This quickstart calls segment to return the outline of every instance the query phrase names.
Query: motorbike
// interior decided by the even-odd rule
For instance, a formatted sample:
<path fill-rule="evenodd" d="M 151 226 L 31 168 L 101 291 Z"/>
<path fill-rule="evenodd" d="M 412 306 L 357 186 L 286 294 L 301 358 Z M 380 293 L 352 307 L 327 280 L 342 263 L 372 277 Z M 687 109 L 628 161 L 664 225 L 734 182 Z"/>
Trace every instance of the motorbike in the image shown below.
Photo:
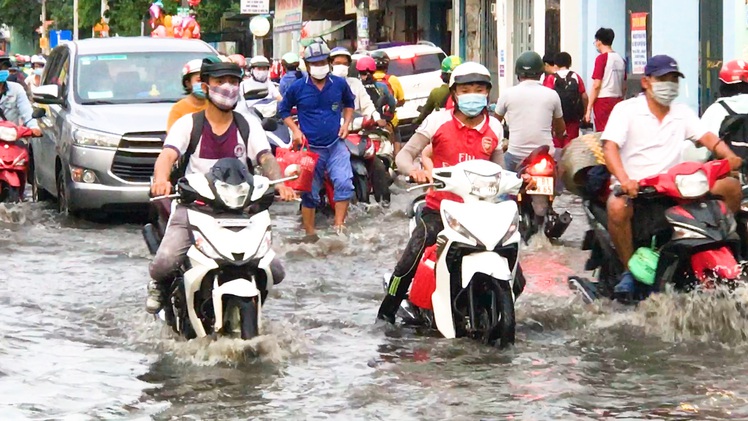
<path fill-rule="evenodd" d="M 703 162 L 685 162 L 675 166 L 667 172 L 639 181 L 639 194 L 633 201 L 635 215 L 632 226 L 635 254 L 628 266 L 638 279 L 636 292 L 632 295 L 621 296 L 613 291 L 625 266 L 617 256 L 607 228 L 607 214 L 605 202 L 585 197 L 584 206 L 591 228 L 586 233 L 581 249 L 591 251 L 585 269 L 596 271 L 597 282 L 575 276 L 569 278 L 569 287 L 582 293 L 586 302 L 602 297 L 628 302 L 639 302 L 654 292 L 663 291 L 668 284 L 680 291 L 688 291 L 697 286 L 712 287 L 717 284 L 736 285 L 744 276 L 744 262 L 740 263 L 742 243 L 735 217 L 727 208 L 724 202 L 709 193 L 715 182 L 729 174 L 730 168 L 726 160 Z M 613 192 L 618 196 L 624 195 L 617 185 Z"/>
<path fill-rule="evenodd" d="M 244 94 L 245 101 L 242 106 L 237 106 L 237 111 L 247 117 L 247 113 L 254 113 L 261 121 L 271 148 L 271 152 L 275 155 L 277 148 L 290 149 L 293 145 L 291 130 L 278 115 L 277 110 L 277 101 L 271 98 L 267 98 L 268 91 L 264 84 L 256 86 L 248 83 L 247 90 Z"/>
<path fill-rule="evenodd" d="M 263 176 L 249 174 L 239 181 L 236 176 L 242 163 L 237 159 L 226 158 L 218 161 L 216 165 L 229 166 L 238 170 L 186 175 L 178 181 L 175 194 L 154 198 L 150 201 L 160 202 L 158 222 L 147 224 L 143 230 L 143 236 L 151 254 L 156 254 L 169 217 L 164 215 L 170 208 L 165 199 L 173 199 L 186 208 L 193 243 L 187 253 L 187 260 L 167 292 L 168 302 L 158 316 L 177 333 L 188 339 L 220 335 L 248 339 L 257 336 L 262 326 L 262 307 L 274 282 L 269 263 L 276 257 L 272 247 L 271 221 L 268 209 L 274 200 L 274 185 L 288 180 L 294 177 L 271 181 Z"/>
<path fill-rule="evenodd" d="M 408 324 L 424 324 L 439 331 L 445 338 L 470 337 L 492 345 L 498 342 L 502 348 L 511 344 L 515 341 L 515 301 L 524 290 L 525 280 L 518 262 L 520 249 L 519 212 L 516 202 L 503 198 L 518 194 L 523 182 L 515 173 L 503 170 L 500 165 L 484 160 L 473 160 L 433 170 L 433 183 L 411 188 L 435 187 L 437 191 L 450 192 L 460 197 L 463 202 L 443 199 L 440 212 L 444 228 L 438 235 L 433 255 L 424 254 L 411 287 L 408 299 L 403 301 L 397 315 Z M 411 233 L 424 206 L 423 195 L 414 201 L 409 211 Z M 417 304 L 412 301 L 414 290 L 426 288 L 426 303 Z M 385 290 L 390 277 L 385 275 Z M 426 276 L 420 276 L 423 269 Z"/>
<path fill-rule="evenodd" d="M 517 196 L 517 200 L 521 214 L 520 230 L 523 240 L 527 243 L 531 237 L 543 228 L 544 234 L 550 239 L 557 239 L 561 237 L 571 223 L 572 218 L 568 211 L 558 214 L 552 207 L 556 191 L 556 182 L 558 178 L 558 172 L 555 160 L 551 154 L 549 146 L 545 145 L 536 149 L 520 163 L 518 173 L 521 174 L 525 173 L 531 175 L 537 184 L 534 189 L 525 189 Z"/>
<path fill-rule="evenodd" d="M 22 201 L 26 183 L 28 180 L 30 158 L 28 153 L 28 149 L 19 144 L 23 138 L 28 138 L 32 137 L 32 130 L 26 127 L 19 126 L 7 121 L 0 121 L 0 202 L 16 203 Z"/>

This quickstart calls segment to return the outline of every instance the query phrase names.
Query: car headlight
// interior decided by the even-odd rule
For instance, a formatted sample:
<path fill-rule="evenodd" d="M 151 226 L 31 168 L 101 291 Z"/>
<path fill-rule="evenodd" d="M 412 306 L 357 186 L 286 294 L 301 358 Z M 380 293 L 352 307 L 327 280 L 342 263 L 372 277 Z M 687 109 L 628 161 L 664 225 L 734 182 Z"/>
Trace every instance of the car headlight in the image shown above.
<path fill-rule="evenodd" d="M 515 213 L 515 215 L 512 222 L 507 230 L 506 234 L 504 236 L 499 243 L 499 245 L 502 245 L 509 241 L 512 236 L 516 233 L 519 227 L 519 217 L 520 219 L 519 213 Z"/>
<path fill-rule="evenodd" d="M 494 197 L 498 194 L 501 178 L 501 174 L 500 172 L 493 175 L 487 176 L 465 171 L 467 177 L 471 184 L 471 194 L 479 197 L 483 199 Z"/>
<path fill-rule="evenodd" d="M 709 192 L 709 181 L 706 174 L 702 169 L 692 174 L 686 175 L 675 175 L 675 183 L 680 193 L 683 198 L 694 198 L 702 196 L 708 192 Z"/>
<path fill-rule="evenodd" d="M 460 224 L 460 222 L 445 210 L 442 210 L 443 214 L 448 226 L 455 231 L 466 238 L 474 241 L 478 244 L 483 244 L 479 240 L 468 231 L 465 227 Z"/>
<path fill-rule="evenodd" d="M 272 233 L 270 229 L 268 229 L 263 237 L 256 253 L 254 257 L 262 257 L 270 251 L 272 244 Z"/>
<path fill-rule="evenodd" d="M 249 184 L 245 182 L 238 185 L 232 185 L 216 179 L 215 184 L 216 192 L 226 206 L 231 209 L 240 209 L 244 207 L 250 188 Z"/>
<path fill-rule="evenodd" d="M 201 252 L 208 257 L 214 259 L 224 259 L 210 244 L 200 232 L 194 231 L 193 234 L 195 247 Z"/>
<path fill-rule="evenodd" d="M 72 133 L 73 140 L 76 145 L 87 146 L 106 147 L 115 148 L 119 146 L 121 136 L 119 136 L 107 133 L 82 129 L 74 129 Z"/>

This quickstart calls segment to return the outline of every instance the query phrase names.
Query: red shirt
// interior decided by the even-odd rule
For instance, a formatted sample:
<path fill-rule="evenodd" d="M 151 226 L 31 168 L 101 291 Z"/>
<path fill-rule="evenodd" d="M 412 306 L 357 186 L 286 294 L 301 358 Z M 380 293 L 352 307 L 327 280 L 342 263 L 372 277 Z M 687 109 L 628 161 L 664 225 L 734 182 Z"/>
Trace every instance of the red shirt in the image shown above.
<path fill-rule="evenodd" d="M 489 160 L 504 135 L 503 126 L 495 117 L 488 117 L 480 124 L 474 128 L 467 127 L 455 117 L 452 110 L 443 109 L 430 114 L 415 132 L 425 136 L 431 140 L 433 149 L 432 159 L 435 169 L 455 165 L 461 162 L 476 159 Z M 426 205 L 432 209 L 439 210 L 441 201 L 445 199 L 462 202 L 460 197 L 452 193 L 431 191 L 426 196 Z"/>
<path fill-rule="evenodd" d="M 560 70 L 555 74 L 547 75 L 543 82 L 543 85 L 551 89 L 555 89 L 555 85 L 556 77 L 566 78 L 570 70 Z M 586 90 L 584 83 L 581 77 L 578 73 L 572 72 L 573 76 L 577 81 L 579 88 L 579 94 L 585 94 Z"/>

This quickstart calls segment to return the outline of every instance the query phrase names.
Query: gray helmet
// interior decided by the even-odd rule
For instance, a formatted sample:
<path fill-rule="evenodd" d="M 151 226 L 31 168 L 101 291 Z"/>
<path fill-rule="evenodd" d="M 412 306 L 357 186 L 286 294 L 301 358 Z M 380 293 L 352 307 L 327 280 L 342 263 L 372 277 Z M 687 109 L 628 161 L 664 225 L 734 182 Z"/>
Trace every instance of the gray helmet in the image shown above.
<path fill-rule="evenodd" d="M 517 59 L 515 65 L 515 72 L 518 77 L 527 77 L 532 78 L 539 77 L 544 71 L 544 63 L 540 55 L 532 51 L 528 51 L 521 54 Z"/>

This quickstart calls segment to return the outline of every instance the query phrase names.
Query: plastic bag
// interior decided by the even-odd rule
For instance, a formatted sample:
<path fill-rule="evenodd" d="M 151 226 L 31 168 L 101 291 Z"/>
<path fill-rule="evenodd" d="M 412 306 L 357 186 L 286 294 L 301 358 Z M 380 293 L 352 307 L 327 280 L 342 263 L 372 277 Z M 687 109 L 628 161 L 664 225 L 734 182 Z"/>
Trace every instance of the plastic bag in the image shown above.
<path fill-rule="evenodd" d="M 417 269 L 410 289 L 409 298 L 410 302 L 420 308 L 431 310 L 433 309 L 432 302 L 432 296 L 436 288 L 435 270 L 437 255 L 436 250 L 437 246 L 435 244 L 426 248 Z"/>
<path fill-rule="evenodd" d="M 317 163 L 319 158 L 319 155 L 306 149 L 308 144 L 304 143 L 299 151 L 280 148 L 276 149 L 276 159 L 285 177 L 288 177 L 298 173 L 298 178 L 285 182 L 286 186 L 301 192 L 311 192 L 315 169 Z"/>

